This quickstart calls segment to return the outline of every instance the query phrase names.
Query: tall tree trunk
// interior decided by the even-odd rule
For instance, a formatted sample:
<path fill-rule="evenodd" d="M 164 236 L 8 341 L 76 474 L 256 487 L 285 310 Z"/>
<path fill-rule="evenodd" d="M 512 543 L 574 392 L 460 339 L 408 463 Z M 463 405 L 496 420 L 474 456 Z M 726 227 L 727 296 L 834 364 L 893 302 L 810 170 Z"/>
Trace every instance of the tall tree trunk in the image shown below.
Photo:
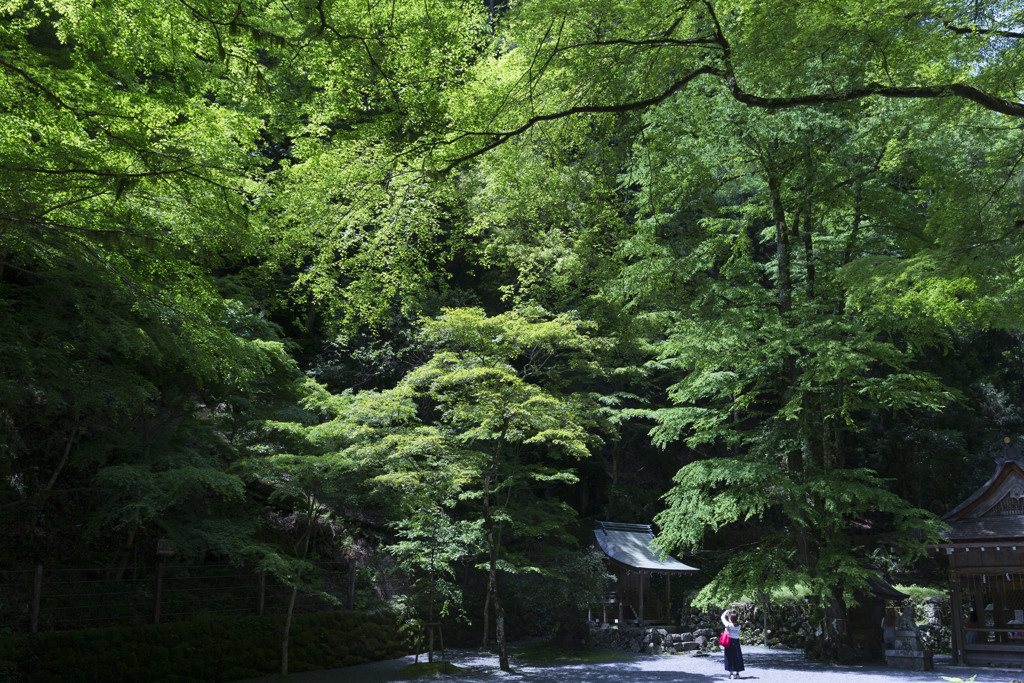
<path fill-rule="evenodd" d="M 296 576 L 286 615 L 285 623 L 282 636 L 281 653 L 281 677 L 288 676 L 288 662 L 290 630 L 298 589 L 298 580 L 302 577 Z M 307 510 L 307 526 L 302 543 L 301 559 L 305 561 L 308 551 L 313 522 L 314 500 L 310 497 Z"/>
<path fill-rule="evenodd" d="M 826 446 L 824 442 L 824 414 L 821 395 L 805 392 L 801 400 L 800 425 L 800 437 L 804 454 L 803 463 L 805 471 L 821 471 L 827 468 Z M 812 302 L 815 297 L 815 268 L 812 235 L 813 225 L 809 209 L 802 205 L 796 212 L 793 222 L 792 238 L 802 242 L 803 250 L 804 282 L 804 292 L 807 302 Z"/>
<path fill-rule="evenodd" d="M 483 613 L 483 621 L 482 638 L 480 648 L 482 650 L 487 650 L 489 641 L 490 623 L 491 586 L 490 579 L 490 574 L 488 574 L 488 580 L 487 589 L 485 593 L 485 601 Z"/>
<path fill-rule="evenodd" d="M 792 284 L 791 271 L 790 230 L 786 220 L 786 215 L 781 196 L 780 183 L 774 172 L 769 172 L 768 176 L 771 208 L 773 220 L 775 226 L 777 271 L 776 286 L 776 297 L 780 315 L 784 317 L 792 311 Z M 798 371 L 795 356 L 791 354 L 783 359 L 781 383 L 782 400 L 786 404 L 793 398 Z M 802 476 L 804 466 L 802 449 L 794 448 L 789 451 L 787 464 L 791 475 L 798 478 Z M 794 220 L 800 220 L 798 214 Z"/>
<path fill-rule="evenodd" d="M 347 609 L 351 611 L 355 609 L 355 600 L 356 578 L 357 566 L 355 557 L 350 557 L 348 564 L 348 580 L 346 600 Z"/>
<path fill-rule="evenodd" d="M 495 633 L 498 649 L 499 667 L 502 671 L 511 672 L 507 644 L 505 632 L 505 616 L 499 593 L 497 579 L 497 564 L 498 554 L 494 534 L 494 521 L 488 510 L 485 516 L 485 522 L 490 549 L 489 558 L 489 592 L 495 615 Z"/>
<path fill-rule="evenodd" d="M 805 285 L 805 290 L 808 301 L 814 301 L 816 294 L 816 279 L 815 258 L 813 246 L 813 224 L 809 211 L 805 210 L 803 213 L 803 227 L 801 235 L 803 243 L 804 253 Z"/>
<path fill-rule="evenodd" d="M 430 584 L 428 598 L 428 602 L 427 625 L 429 630 L 428 657 L 428 662 L 433 663 L 434 643 L 434 627 L 435 621 L 434 610 L 435 588 L 435 566 L 437 543 L 436 526 L 431 547 L 429 571 L 428 575 Z"/>
<path fill-rule="evenodd" d="M 837 383 L 837 404 L 835 410 L 836 417 L 833 420 L 833 467 L 840 469 L 846 467 L 846 453 L 845 430 L 842 418 L 844 397 L 843 393 L 845 389 L 843 381 L 839 380 Z"/>
<path fill-rule="evenodd" d="M 842 596 L 842 589 L 837 586 L 832 588 L 828 608 L 826 611 L 826 623 L 829 628 L 830 634 L 835 643 L 839 644 L 850 645 L 851 641 L 847 620 L 847 608 Z"/>
<path fill-rule="evenodd" d="M 483 515 L 487 538 L 489 554 L 488 573 L 488 595 L 494 609 L 495 617 L 495 634 L 497 642 L 499 659 L 499 666 L 502 671 L 511 672 L 505 633 L 505 617 L 503 607 L 501 603 L 497 579 L 497 571 L 499 548 L 499 540 L 496 533 L 496 524 L 491 511 L 491 485 L 495 479 L 502 454 L 502 450 L 508 426 L 506 421 L 500 436 L 489 468 L 484 478 L 484 489 L 482 499 Z"/>
<path fill-rule="evenodd" d="M 779 312 L 785 322 L 792 310 L 793 295 L 792 272 L 791 233 L 798 235 L 802 207 L 798 207 L 793 218 L 792 230 L 788 224 L 781 194 L 781 179 L 777 173 L 769 168 L 768 179 L 772 216 L 776 234 L 776 256 L 777 266 L 776 295 Z M 815 454 L 808 451 L 806 438 L 807 416 L 803 414 L 797 427 L 801 443 L 789 450 L 787 464 L 790 477 L 797 482 L 804 480 L 810 467 L 814 467 Z M 796 543 L 801 555 L 801 560 L 810 573 L 814 574 L 817 561 L 817 544 L 813 533 L 805 521 L 796 532 Z M 794 398 L 799 375 L 796 354 L 790 353 L 782 361 L 782 404 L 787 404 Z"/>
<path fill-rule="evenodd" d="M 773 220 L 775 226 L 777 269 L 776 291 L 779 310 L 783 314 L 789 313 L 792 308 L 791 256 L 789 229 L 786 222 L 785 211 L 782 202 L 779 181 L 773 174 L 769 174 L 769 187 Z"/>
<path fill-rule="evenodd" d="M 281 676 L 284 677 L 288 675 L 288 665 L 289 647 L 290 629 L 298 591 L 297 586 L 293 586 L 293 588 L 288 606 L 284 628 L 282 636 L 281 651 Z"/>
<path fill-rule="evenodd" d="M 46 484 L 39 492 L 35 498 L 33 514 L 33 537 L 38 537 L 44 514 L 44 509 L 57 481 L 69 461 L 71 452 L 75 443 L 79 425 L 79 418 L 76 414 L 73 426 L 69 432 L 61 458 Z"/>
<path fill-rule="evenodd" d="M 134 540 L 139 528 L 139 524 L 137 521 L 132 527 L 124 543 L 120 552 L 120 557 L 114 578 L 115 582 L 120 582 L 123 578 L 128 562 L 131 560 L 133 553 Z"/>

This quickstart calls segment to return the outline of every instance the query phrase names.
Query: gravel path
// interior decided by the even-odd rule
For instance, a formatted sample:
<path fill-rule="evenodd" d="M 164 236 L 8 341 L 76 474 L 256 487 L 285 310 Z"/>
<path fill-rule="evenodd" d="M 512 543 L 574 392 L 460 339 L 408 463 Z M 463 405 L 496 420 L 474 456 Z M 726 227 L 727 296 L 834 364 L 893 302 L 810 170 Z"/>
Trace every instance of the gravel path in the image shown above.
<path fill-rule="evenodd" d="M 680 655 L 672 656 L 634 655 L 625 661 L 595 664 L 520 665 L 511 675 L 497 670 L 497 657 L 470 651 L 451 651 L 449 655 L 451 662 L 469 671 L 457 676 L 449 675 L 420 679 L 432 683 L 498 682 L 509 683 L 709 683 L 729 680 L 720 654 L 707 656 Z M 807 661 L 800 651 L 770 649 L 756 646 L 744 646 L 745 669 L 741 680 L 760 683 L 945 683 L 944 677 L 969 678 L 976 674 L 975 683 L 1009 683 L 1024 679 L 1024 673 L 1020 670 L 986 668 L 977 670 L 952 666 L 949 657 L 936 657 L 935 670 L 927 672 L 894 671 L 880 664 L 849 666 L 825 665 Z M 387 683 L 403 680 L 398 672 L 413 661 L 413 656 L 383 662 L 334 670 L 294 674 L 287 679 L 296 683 Z M 270 683 L 282 680 L 277 676 L 251 680 L 246 683 Z"/>

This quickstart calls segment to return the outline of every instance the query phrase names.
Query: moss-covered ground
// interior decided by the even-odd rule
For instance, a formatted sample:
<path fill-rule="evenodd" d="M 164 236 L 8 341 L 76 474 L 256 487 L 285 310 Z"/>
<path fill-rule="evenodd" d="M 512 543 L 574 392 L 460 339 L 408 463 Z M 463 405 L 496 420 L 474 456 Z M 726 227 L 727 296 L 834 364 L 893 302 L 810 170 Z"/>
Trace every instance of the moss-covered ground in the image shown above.
<path fill-rule="evenodd" d="M 568 651 L 556 648 L 543 640 L 522 645 L 513 650 L 512 656 L 515 660 L 542 663 L 601 663 L 627 660 L 630 656 L 622 651 L 611 649 L 597 649 L 581 651 Z"/>

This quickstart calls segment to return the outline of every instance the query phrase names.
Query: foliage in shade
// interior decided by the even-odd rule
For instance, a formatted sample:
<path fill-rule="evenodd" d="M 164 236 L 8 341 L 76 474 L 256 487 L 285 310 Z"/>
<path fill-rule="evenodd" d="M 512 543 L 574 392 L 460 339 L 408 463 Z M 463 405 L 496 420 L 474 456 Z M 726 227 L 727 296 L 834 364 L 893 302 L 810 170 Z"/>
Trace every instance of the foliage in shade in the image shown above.
<path fill-rule="evenodd" d="M 17 673 L 25 682 L 75 679 L 85 682 L 110 680 L 112 676 L 125 680 L 180 681 L 191 680 L 230 681 L 273 674 L 278 666 L 276 647 L 282 620 L 269 617 L 250 617 L 141 627 L 38 634 L 30 638 L 6 636 L 0 641 L 0 671 Z M 393 620 L 354 612 L 335 612 L 296 616 L 292 670 L 297 672 L 334 669 L 405 655 L 410 644 L 398 636 L 397 624 Z"/>

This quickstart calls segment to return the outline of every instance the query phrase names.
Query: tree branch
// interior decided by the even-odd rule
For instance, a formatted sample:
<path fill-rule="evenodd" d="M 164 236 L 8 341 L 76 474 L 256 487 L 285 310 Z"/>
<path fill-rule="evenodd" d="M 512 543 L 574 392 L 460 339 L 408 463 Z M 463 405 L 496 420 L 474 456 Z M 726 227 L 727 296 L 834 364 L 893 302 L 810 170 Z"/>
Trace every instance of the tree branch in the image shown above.
<path fill-rule="evenodd" d="M 714 38 L 699 37 L 682 40 L 665 37 L 659 39 L 594 41 L 563 47 L 561 51 L 589 45 L 606 46 L 620 45 L 661 47 L 668 46 L 716 45 L 721 51 L 719 58 L 721 66 L 705 65 L 677 80 L 660 93 L 649 98 L 608 105 L 578 105 L 551 113 L 531 116 L 519 127 L 506 131 L 459 131 L 459 135 L 446 141 L 448 146 L 468 137 L 491 138 L 488 143 L 473 151 L 454 158 L 439 171 L 445 176 L 458 166 L 504 144 L 540 123 L 587 113 L 621 113 L 639 110 L 657 105 L 684 88 L 701 75 L 715 76 L 723 80 L 733 98 L 748 106 L 771 110 L 835 104 L 871 97 L 906 99 L 937 99 L 954 97 L 970 101 L 992 111 L 1017 118 L 1024 118 L 1024 103 L 1002 98 L 973 85 L 960 83 L 925 86 L 891 86 L 873 82 L 861 87 L 830 93 L 815 93 L 783 97 L 766 97 L 749 92 L 739 85 L 732 62 L 731 46 L 710 0 L 702 0 L 714 28 Z M 983 29 L 960 29 L 945 22 L 950 30 L 991 34 L 1014 38 L 1024 37 L 1024 34 Z"/>
<path fill-rule="evenodd" d="M 53 169 L 30 167 L 24 167 L 15 169 L 9 168 L 1 168 L 8 172 L 19 172 L 36 173 L 52 175 L 66 175 L 81 174 L 99 177 L 118 178 L 140 178 L 162 176 L 185 172 L 189 169 L 195 167 L 197 164 L 188 164 L 182 167 L 165 170 L 158 170 L 146 172 L 126 172 L 106 171 L 90 169 Z"/>
<path fill-rule="evenodd" d="M 788 97 L 763 97 L 746 92 L 736 82 L 735 78 L 731 77 L 726 79 L 727 86 L 735 99 L 747 105 L 772 110 L 846 102 L 873 96 L 908 99 L 928 99 L 954 97 L 970 100 L 989 110 L 1015 117 L 1024 118 L 1024 103 L 1010 101 L 995 96 L 977 87 L 961 83 L 931 86 L 885 86 L 875 83 L 841 92 L 826 94 L 812 94 Z"/>
<path fill-rule="evenodd" d="M 580 105 L 556 112 L 533 116 L 522 125 L 513 130 L 500 132 L 468 132 L 461 136 L 491 137 L 495 138 L 486 145 L 471 152 L 458 157 L 448 163 L 440 172 L 443 176 L 458 166 L 497 147 L 522 134 L 539 123 L 556 120 L 579 114 L 592 113 L 622 113 L 644 109 L 658 104 L 684 88 L 697 77 L 707 74 L 722 75 L 719 70 L 710 66 L 703 66 L 674 82 L 659 94 L 646 99 L 610 105 Z"/>
<path fill-rule="evenodd" d="M 943 26 L 948 30 L 957 35 L 988 35 L 1016 39 L 1020 39 L 1024 38 L 1024 33 L 998 29 L 956 26 L 951 22 L 946 20 L 942 20 Z"/>
<path fill-rule="evenodd" d="M 697 37 L 686 39 L 656 38 L 640 40 L 619 39 L 615 40 L 602 40 L 589 41 L 568 45 L 560 50 L 563 52 L 583 47 L 606 47 L 622 45 L 637 47 L 687 47 L 700 46 L 704 47 L 717 45 L 719 41 L 708 37 Z"/>

